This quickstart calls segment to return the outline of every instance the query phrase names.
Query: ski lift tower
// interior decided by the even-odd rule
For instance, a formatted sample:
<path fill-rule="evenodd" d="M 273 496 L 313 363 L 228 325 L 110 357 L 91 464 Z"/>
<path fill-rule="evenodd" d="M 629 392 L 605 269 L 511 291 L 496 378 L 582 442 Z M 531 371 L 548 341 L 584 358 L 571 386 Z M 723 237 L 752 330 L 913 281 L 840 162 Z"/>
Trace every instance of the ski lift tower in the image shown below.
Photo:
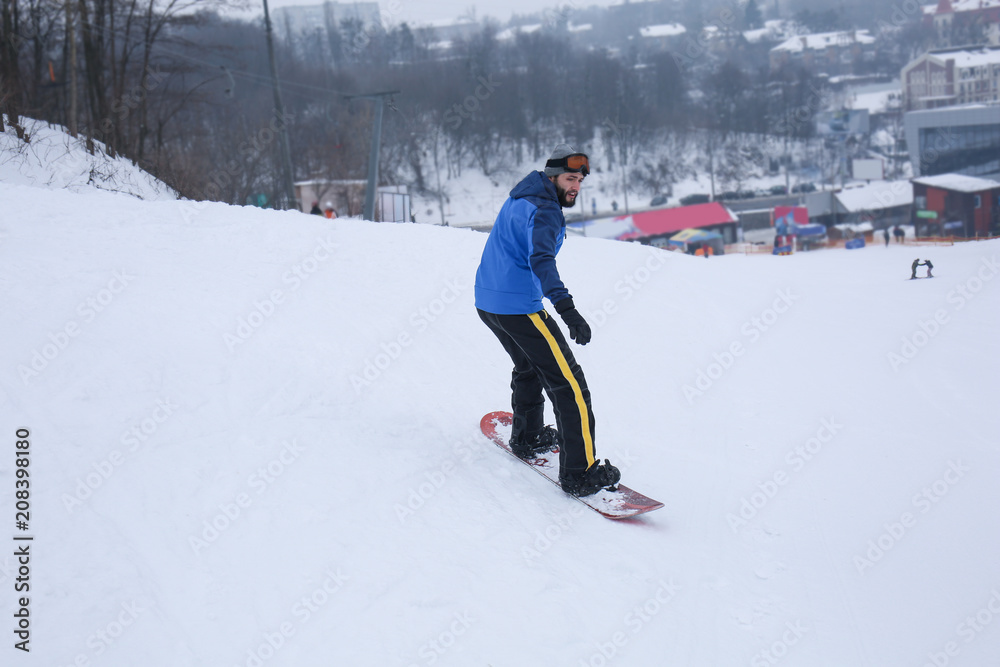
<path fill-rule="evenodd" d="M 401 93 L 397 90 L 374 93 L 344 96 L 348 99 L 360 98 L 373 100 L 375 104 L 375 113 L 370 156 L 368 168 L 368 180 L 366 189 L 363 216 L 365 220 L 374 220 L 374 213 L 376 192 L 378 176 L 378 166 L 382 120 L 385 98 Z M 390 107 L 392 103 L 390 98 Z"/>

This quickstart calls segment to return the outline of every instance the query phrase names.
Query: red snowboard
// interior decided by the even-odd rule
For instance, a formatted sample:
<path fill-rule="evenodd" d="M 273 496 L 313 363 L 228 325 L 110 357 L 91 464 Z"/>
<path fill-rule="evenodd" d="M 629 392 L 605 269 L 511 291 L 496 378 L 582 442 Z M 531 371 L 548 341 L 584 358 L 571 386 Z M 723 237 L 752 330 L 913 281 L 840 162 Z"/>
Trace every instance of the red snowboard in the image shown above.
<path fill-rule="evenodd" d="M 606 517 L 612 519 L 625 519 L 661 508 L 663 504 L 631 489 L 619 483 L 614 491 L 603 490 L 593 495 L 577 498 L 581 502 Z M 498 446 L 558 486 L 558 450 L 544 454 L 537 458 L 530 460 L 521 459 L 512 453 L 508 443 L 512 421 L 512 413 L 503 411 L 486 414 L 481 421 L 482 432 Z"/>

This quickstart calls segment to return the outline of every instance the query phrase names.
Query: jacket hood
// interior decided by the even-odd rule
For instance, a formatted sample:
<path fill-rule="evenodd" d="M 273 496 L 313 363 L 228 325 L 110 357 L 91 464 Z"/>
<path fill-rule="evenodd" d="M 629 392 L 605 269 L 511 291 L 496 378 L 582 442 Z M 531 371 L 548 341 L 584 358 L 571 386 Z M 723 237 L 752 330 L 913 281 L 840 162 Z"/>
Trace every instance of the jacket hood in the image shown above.
<path fill-rule="evenodd" d="M 527 198 L 537 206 L 542 207 L 547 203 L 560 209 L 557 191 L 554 184 L 540 171 L 534 171 L 529 174 L 516 185 L 510 192 L 510 197 L 517 199 Z"/>

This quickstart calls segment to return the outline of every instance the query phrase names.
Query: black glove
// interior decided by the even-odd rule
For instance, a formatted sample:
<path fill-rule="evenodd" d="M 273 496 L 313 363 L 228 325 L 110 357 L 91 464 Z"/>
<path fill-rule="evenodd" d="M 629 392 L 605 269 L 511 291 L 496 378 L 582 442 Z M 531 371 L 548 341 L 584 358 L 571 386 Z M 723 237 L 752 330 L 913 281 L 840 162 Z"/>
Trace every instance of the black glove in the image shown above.
<path fill-rule="evenodd" d="M 562 318 L 568 328 L 571 339 L 581 345 L 585 345 L 590 342 L 592 333 L 590 327 L 574 305 L 572 298 L 568 297 L 555 304 L 556 311 Z"/>

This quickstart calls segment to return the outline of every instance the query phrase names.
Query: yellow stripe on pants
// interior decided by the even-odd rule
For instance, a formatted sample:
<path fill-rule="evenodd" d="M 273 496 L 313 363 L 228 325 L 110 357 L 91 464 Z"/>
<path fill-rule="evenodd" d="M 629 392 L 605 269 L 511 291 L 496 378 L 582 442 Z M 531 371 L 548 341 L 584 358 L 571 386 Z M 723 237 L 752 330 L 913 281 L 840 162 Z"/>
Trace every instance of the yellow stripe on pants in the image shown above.
<path fill-rule="evenodd" d="M 571 386 L 581 418 L 581 429 L 584 440 L 585 451 L 588 469 L 595 463 L 593 441 L 589 421 L 589 411 L 579 384 L 569 367 L 568 363 L 557 342 L 537 312 L 527 315 L 545 339 L 549 346 L 561 372 Z"/>

